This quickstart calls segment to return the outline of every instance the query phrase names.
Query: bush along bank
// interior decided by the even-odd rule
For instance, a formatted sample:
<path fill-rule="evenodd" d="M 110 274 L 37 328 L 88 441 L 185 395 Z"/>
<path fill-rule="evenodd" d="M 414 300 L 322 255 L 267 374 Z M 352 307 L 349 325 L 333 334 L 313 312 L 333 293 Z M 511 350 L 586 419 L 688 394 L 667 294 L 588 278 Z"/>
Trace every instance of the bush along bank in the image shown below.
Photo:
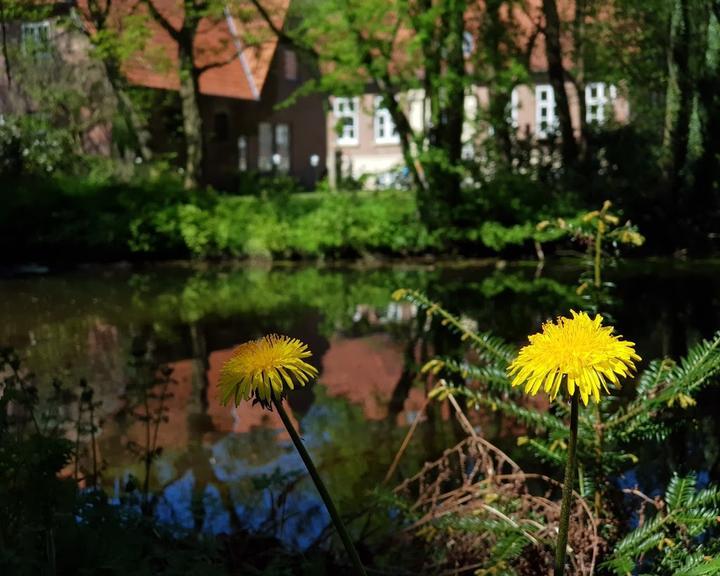
<path fill-rule="evenodd" d="M 539 213 L 532 220 L 519 213 L 515 219 L 494 220 L 492 215 L 476 214 L 466 227 L 430 231 L 420 220 L 414 194 L 408 191 L 326 191 L 249 196 L 224 195 L 213 191 L 187 191 L 174 179 L 160 179 L 135 183 L 104 183 L 82 182 L 75 179 L 26 180 L 5 185 L 4 209 L 0 215 L 0 239 L 7 248 L 2 261 L 55 263 L 93 261 L 148 260 L 185 258 L 208 259 L 236 258 L 319 259 L 359 258 L 368 255 L 395 257 L 460 254 L 476 256 L 503 255 L 535 255 L 539 243 L 553 243 L 569 234 L 558 227 L 539 228 L 537 224 L 545 216 Z"/>

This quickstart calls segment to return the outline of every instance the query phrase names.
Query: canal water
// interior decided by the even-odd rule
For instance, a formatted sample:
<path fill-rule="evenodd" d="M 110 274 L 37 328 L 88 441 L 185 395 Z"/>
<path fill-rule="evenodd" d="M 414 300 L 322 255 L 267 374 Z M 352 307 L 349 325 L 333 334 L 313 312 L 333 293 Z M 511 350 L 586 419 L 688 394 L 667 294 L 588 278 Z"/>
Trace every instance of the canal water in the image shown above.
<path fill-rule="evenodd" d="M 368 267 L 259 266 L 159 266 L 144 269 L 94 268 L 58 274 L 22 274 L 0 279 L 0 345 L 16 348 L 45 400 L 52 395 L 54 381 L 78 395 L 83 380 L 92 392 L 92 417 L 88 407 L 80 414 L 72 402 L 64 408 L 65 426 L 71 436 L 81 423 L 81 459 L 65 472 L 87 478 L 98 474 L 102 488 L 116 501 L 133 501 L 146 485 L 155 497 L 154 514 L 177 529 L 224 533 L 244 529 L 276 535 L 292 547 L 307 548 L 324 536 L 328 518 L 277 415 L 246 403 L 237 408 L 219 406 L 216 386 L 219 370 L 236 344 L 272 332 L 288 334 L 308 343 L 320 373 L 317 383 L 289 395 L 289 410 L 342 511 L 361 510 L 368 493 L 380 484 L 410 425 L 422 409 L 425 393 L 421 383 L 408 387 L 408 375 L 417 370 L 418 355 L 407 343 L 416 326 L 414 305 L 392 301 L 391 293 L 398 288 L 420 289 L 471 324 L 519 345 L 547 319 L 582 305 L 576 290 L 583 265 L 578 259 L 544 263 L 489 263 Z M 619 332 L 634 342 L 643 359 L 683 355 L 688 347 L 720 329 L 720 262 L 628 261 L 604 272 L 613 285 L 611 299 L 605 306 Z M 720 480 L 720 428 L 716 417 L 720 394 L 708 388 L 680 436 L 663 448 L 661 460 L 639 463 L 627 480 L 650 492 L 663 485 L 672 470 L 698 470 L 702 478 Z M 444 406 L 436 412 L 430 433 L 421 424 L 393 480 L 409 474 L 458 440 L 458 431 Z M 510 452 L 517 450 L 511 426 L 500 424 L 487 430 L 490 439 Z M 432 337 L 430 349 L 458 348 L 459 338 L 440 329 Z M 172 369 L 168 382 L 152 382 L 151 375 L 161 365 Z M 155 454 L 148 476 L 145 463 L 148 450 Z"/>

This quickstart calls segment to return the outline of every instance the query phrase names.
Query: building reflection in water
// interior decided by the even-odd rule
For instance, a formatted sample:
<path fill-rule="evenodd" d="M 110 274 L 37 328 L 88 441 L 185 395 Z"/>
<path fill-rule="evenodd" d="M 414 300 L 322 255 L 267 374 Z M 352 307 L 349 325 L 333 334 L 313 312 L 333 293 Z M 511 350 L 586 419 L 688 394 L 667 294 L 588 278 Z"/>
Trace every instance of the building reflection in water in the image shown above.
<path fill-rule="evenodd" d="M 323 533 L 329 520 L 311 483 L 306 481 L 304 466 L 294 450 L 278 415 L 246 402 L 236 406 L 220 406 L 216 385 L 221 367 L 230 356 L 233 348 L 208 351 L 202 325 L 191 325 L 190 330 L 193 357 L 169 362 L 174 382 L 171 395 L 165 400 L 166 418 L 157 431 L 157 443 L 163 452 L 152 464 L 149 487 L 156 497 L 153 513 L 161 520 L 181 530 L 199 530 L 214 533 L 228 533 L 239 528 L 272 532 L 289 544 L 303 548 L 313 544 Z M 319 386 L 324 398 L 340 400 L 358 408 L 363 419 L 380 423 L 388 418 L 388 405 L 403 371 L 403 345 L 385 332 L 352 338 L 335 334 L 328 340 L 325 353 L 317 361 L 322 373 L 312 390 L 298 389 L 286 404 L 291 418 L 300 431 L 310 451 L 327 453 L 328 436 L 311 423 L 323 413 L 315 398 Z M 107 464 L 102 478 L 105 489 L 119 498 L 130 477 L 143 478 L 143 464 L 125 448 L 130 444 L 142 444 L 146 435 L 144 422 L 106 414 L 98 443 L 101 459 Z M 405 401 L 404 409 L 397 417 L 397 423 L 403 425 L 411 422 L 423 405 L 425 391 L 413 388 Z M 363 320 L 379 324 L 388 322 L 387 316 L 365 308 Z M 395 306 L 392 322 L 413 316 L 414 311 Z M 328 477 L 333 474 L 333 463 L 320 460 L 319 466 Z M 293 408 L 295 395 L 303 411 L 299 418 Z M 106 407 L 117 406 L 117 398 L 107 398 Z"/>

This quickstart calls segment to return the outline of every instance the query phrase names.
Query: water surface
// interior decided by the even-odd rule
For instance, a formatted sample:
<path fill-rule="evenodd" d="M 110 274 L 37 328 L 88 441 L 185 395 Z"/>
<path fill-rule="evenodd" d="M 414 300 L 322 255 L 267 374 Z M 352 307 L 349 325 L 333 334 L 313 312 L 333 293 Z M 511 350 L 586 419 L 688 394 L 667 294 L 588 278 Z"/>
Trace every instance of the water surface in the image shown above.
<path fill-rule="evenodd" d="M 150 445 L 159 449 L 149 477 L 149 488 L 158 495 L 155 515 L 178 527 L 221 533 L 241 528 L 274 533 L 293 546 L 308 547 L 323 536 L 328 519 L 277 415 L 246 404 L 236 408 L 219 406 L 215 387 L 219 369 L 237 343 L 274 331 L 298 337 L 311 346 L 320 375 L 317 384 L 290 395 L 289 408 L 332 491 L 346 512 L 361 507 L 365 492 L 380 483 L 409 425 L 424 403 L 423 387 L 406 385 L 420 358 L 408 342 L 417 329 L 413 305 L 391 302 L 391 292 L 400 287 L 421 289 L 482 330 L 490 330 L 518 345 L 545 320 L 582 304 L 575 287 L 582 268 L 578 261 L 557 261 L 539 268 L 536 263 L 336 268 L 297 266 L 192 267 L 166 266 L 144 269 L 97 268 L 61 274 L 21 276 L 0 280 L 0 343 L 20 350 L 26 366 L 36 373 L 41 395 L 48 397 L 53 377 L 76 391 L 81 378 L 93 389 L 98 427 L 95 460 L 104 489 L 115 499 L 128 499 L 128 488 L 142 485 L 146 474 L 142 456 Z M 642 358 L 683 355 L 688 346 L 720 329 L 720 264 L 716 262 L 631 261 L 605 273 L 616 286 L 608 309 L 620 333 L 636 343 Z M 662 462 L 640 464 L 632 477 L 650 490 L 662 484 L 671 468 L 703 470 L 708 478 L 720 479 L 719 430 L 714 418 L 719 395 L 708 389 L 685 432 L 666 447 Z M 455 443 L 458 432 L 442 408 L 431 430 L 422 424 L 398 474 L 411 474 L 422 462 Z M 139 362 L 170 365 L 173 379 L 161 400 L 162 385 L 153 386 L 148 407 L 166 415 L 156 430 L 142 422 L 143 396 L 138 394 Z M 425 340 L 426 350 L 457 350 L 458 338 L 439 330 Z M 515 450 L 512 434 L 501 421 L 485 433 L 509 451 Z M 85 448 L 80 475 L 92 473 L 92 452 Z M 67 409 L 68 422 L 78 421 L 77 410 Z"/>

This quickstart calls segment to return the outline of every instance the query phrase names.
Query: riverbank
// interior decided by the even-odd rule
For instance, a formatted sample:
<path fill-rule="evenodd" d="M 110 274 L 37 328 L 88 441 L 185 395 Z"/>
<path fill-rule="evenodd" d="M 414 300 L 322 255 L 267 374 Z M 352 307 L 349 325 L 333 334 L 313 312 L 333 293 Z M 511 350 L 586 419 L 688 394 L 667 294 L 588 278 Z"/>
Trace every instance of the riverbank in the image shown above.
<path fill-rule="evenodd" d="M 4 183 L 8 191 L 0 222 L 0 239 L 7 248 L 0 261 L 15 264 L 31 262 L 43 266 L 70 263 L 191 259 L 200 260 L 358 260 L 419 258 L 424 260 L 450 257 L 535 256 L 537 242 L 552 242 L 566 235 L 560 230 L 538 230 L 536 224 L 544 218 L 560 216 L 570 218 L 578 213 L 568 208 L 554 215 L 531 206 L 498 215 L 487 208 L 458 207 L 466 216 L 466 226 L 429 230 L 420 219 L 415 195 L 408 190 L 287 192 L 273 188 L 259 190 L 257 196 L 226 195 L 210 190 L 186 191 L 171 177 L 130 183 L 81 181 L 75 178 L 55 178 L 50 180 L 36 179 Z"/>

